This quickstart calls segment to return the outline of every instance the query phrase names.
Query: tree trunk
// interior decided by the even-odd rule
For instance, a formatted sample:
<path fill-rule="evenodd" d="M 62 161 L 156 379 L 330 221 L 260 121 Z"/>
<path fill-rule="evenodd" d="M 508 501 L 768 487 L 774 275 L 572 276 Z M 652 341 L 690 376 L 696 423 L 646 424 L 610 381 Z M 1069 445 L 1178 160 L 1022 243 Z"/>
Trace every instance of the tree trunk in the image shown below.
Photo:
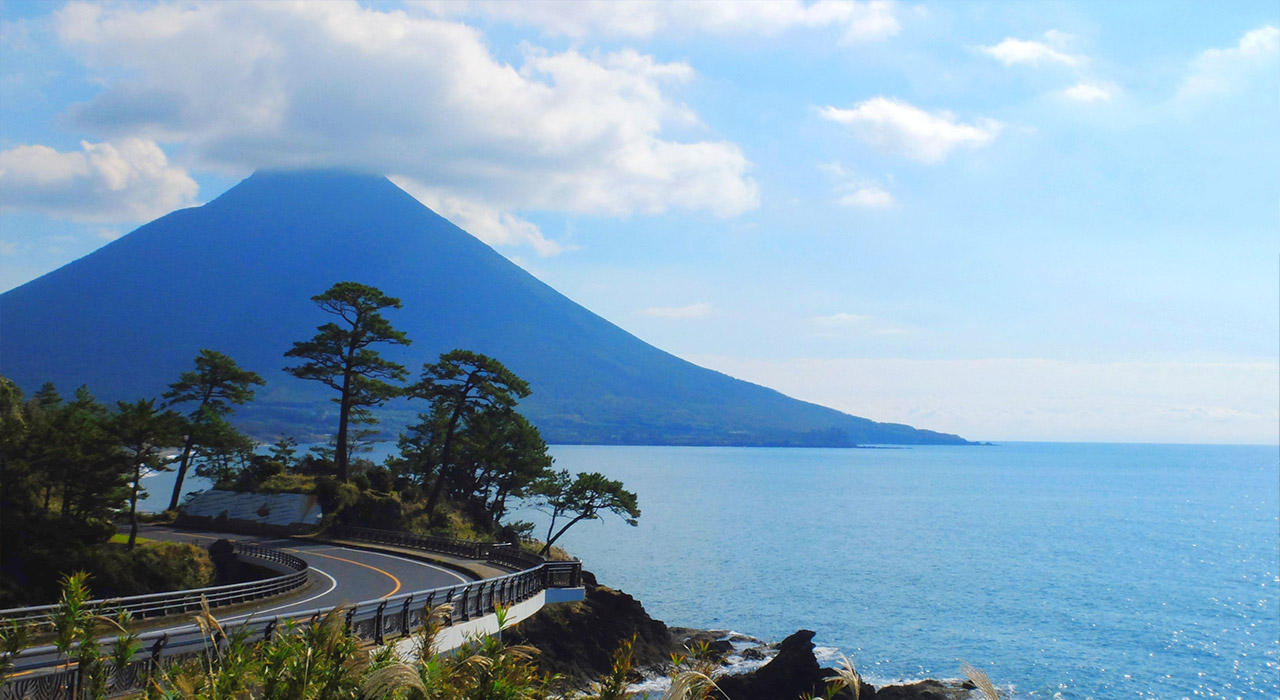
<path fill-rule="evenodd" d="M 547 534 L 547 540 L 544 544 L 544 547 L 539 551 L 539 555 L 544 555 L 548 553 L 550 549 L 552 540 L 552 536 L 559 513 L 555 511 L 552 512 Z"/>
<path fill-rule="evenodd" d="M 496 492 L 492 506 L 490 510 L 493 514 L 493 524 L 496 528 L 499 525 L 500 521 L 505 515 L 506 507 L 507 493 L 505 489 L 499 488 Z"/>
<path fill-rule="evenodd" d="M 141 470 L 141 464 L 135 466 L 135 472 L 131 497 L 130 502 L 130 517 L 131 525 L 130 532 L 127 544 L 127 549 L 132 550 L 135 546 L 138 528 L 137 510 L 138 496 L 140 488 Z"/>
<path fill-rule="evenodd" d="M 445 468 L 450 457 L 452 437 L 463 408 L 465 404 L 465 400 L 455 408 L 450 420 L 441 451 L 437 473 L 437 479 L 430 494 L 426 508 L 428 516 L 433 515 L 443 488 Z"/>
<path fill-rule="evenodd" d="M 189 467 L 190 458 L 194 442 L 194 429 L 187 437 L 184 443 L 183 450 L 180 460 L 179 466 L 177 470 L 175 483 L 168 509 L 173 511 L 177 508 L 185 475 Z"/>
<path fill-rule="evenodd" d="M 444 481 L 444 471 L 450 457 L 452 438 L 462 413 L 466 406 L 473 382 L 479 370 L 477 369 L 469 373 L 463 384 L 460 396 L 456 402 L 447 428 L 439 462 L 439 476 L 429 497 L 426 509 L 428 516 L 432 515 L 438 502 Z"/>
<path fill-rule="evenodd" d="M 348 463 L 347 456 L 347 441 L 348 423 L 350 410 L 349 395 L 350 390 L 349 375 L 344 375 L 343 389 L 340 404 L 339 428 L 335 441 L 335 459 L 338 481 L 344 484 L 347 480 Z"/>
<path fill-rule="evenodd" d="M 572 526 L 582 520 L 594 517 L 594 512 L 589 512 L 577 516 L 567 523 L 552 537 L 548 540 L 541 553 L 548 553 L 553 543 L 557 540 Z"/>

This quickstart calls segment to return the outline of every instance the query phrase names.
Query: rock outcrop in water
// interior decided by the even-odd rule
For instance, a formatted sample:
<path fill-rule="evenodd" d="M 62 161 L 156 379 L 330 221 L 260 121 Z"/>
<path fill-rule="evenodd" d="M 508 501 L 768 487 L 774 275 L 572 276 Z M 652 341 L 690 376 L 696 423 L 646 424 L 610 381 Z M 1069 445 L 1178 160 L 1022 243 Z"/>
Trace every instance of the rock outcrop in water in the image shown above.
<path fill-rule="evenodd" d="M 740 675 L 723 677 L 717 683 L 721 691 L 715 695 L 720 700 L 784 700 L 808 695 L 816 697 L 823 696 L 829 679 L 835 671 L 820 666 L 814 654 L 813 631 L 800 630 L 783 640 L 778 646 L 778 653 L 769 663 L 755 671 Z M 913 683 L 887 686 L 878 689 L 867 683 L 862 684 L 858 700 L 964 700 L 975 686 L 969 683 L 944 682 L 931 679 Z M 853 700 L 853 693 L 846 689 L 834 696 L 843 700 Z"/>
<path fill-rule="evenodd" d="M 715 695 L 722 700 L 778 700 L 782 698 L 798 698 L 804 695 L 821 696 L 826 686 L 826 678 L 834 674 L 829 670 L 821 668 L 814 655 L 813 630 L 800 630 L 785 639 L 778 645 L 777 654 L 770 662 L 756 671 L 736 676 L 726 676 L 718 680 L 719 692 Z M 852 700 L 852 693 L 843 693 L 837 697 Z"/>
<path fill-rule="evenodd" d="M 614 652 L 623 642 L 635 635 L 634 656 L 636 668 L 658 668 L 668 661 L 672 648 L 672 636 L 664 623 L 649 616 L 639 601 L 624 592 L 597 585 L 593 575 L 584 571 L 586 598 L 580 602 L 545 607 L 535 615 L 504 633 L 504 639 L 512 643 L 532 645 L 542 651 L 535 659 L 541 671 L 563 675 L 574 687 L 584 687 L 611 671 Z"/>
<path fill-rule="evenodd" d="M 634 661 L 636 670 L 663 676 L 670 671 L 670 655 L 686 653 L 689 643 L 706 642 L 722 661 L 734 646 L 721 632 L 668 627 L 664 622 L 651 618 L 637 599 L 621 591 L 598 585 L 591 573 L 584 572 L 586 595 L 584 601 L 547 607 L 504 633 L 505 640 L 514 644 L 529 644 L 541 650 L 536 660 L 541 671 L 563 675 L 572 688 L 585 689 L 611 671 L 614 651 L 635 634 Z M 813 631 L 799 630 L 776 645 L 776 655 L 764 666 L 747 674 L 722 676 L 717 682 L 722 692 L 715 697 L 719 700 L 797 700 L 803 695 L 822 696 L 833 670 L 821 667 L 814 654 Z M 859 700 L 965 700 L 973 684 L 929 680 L 879 688 L 864 683 Z M 843 690 L 836 698 L 852 700 L 852 693 Z M 763 647 L 754 647 L 745 651 L 757 651 Z M 640 672 L 632 680 L 641 681 Z"/>

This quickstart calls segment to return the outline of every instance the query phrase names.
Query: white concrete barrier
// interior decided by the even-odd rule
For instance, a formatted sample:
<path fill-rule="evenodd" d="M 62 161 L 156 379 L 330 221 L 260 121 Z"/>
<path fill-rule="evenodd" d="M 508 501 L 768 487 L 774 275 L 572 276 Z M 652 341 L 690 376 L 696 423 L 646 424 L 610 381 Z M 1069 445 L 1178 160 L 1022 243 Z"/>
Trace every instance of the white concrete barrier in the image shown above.
<path fill-rule="evenodd" d="M 442 653 L 455 650 L 469 640 L 496 634 L 499 630 L 496 612 L 484 616 L 457 623 L 441 631 L 436 638 L 436 649 Z M 555 588 L 542 591 L 521 602 L 512 605 L 507 611 L 506 621 L 509 626 L 530 617 L 545 605 L 581 601 L 585 599 L 585 588 Z M 416 638 L 410 637 L 396 643 L 395 648 L 397 655 L 406 660 L 414 660 L 418 651 Z"/>

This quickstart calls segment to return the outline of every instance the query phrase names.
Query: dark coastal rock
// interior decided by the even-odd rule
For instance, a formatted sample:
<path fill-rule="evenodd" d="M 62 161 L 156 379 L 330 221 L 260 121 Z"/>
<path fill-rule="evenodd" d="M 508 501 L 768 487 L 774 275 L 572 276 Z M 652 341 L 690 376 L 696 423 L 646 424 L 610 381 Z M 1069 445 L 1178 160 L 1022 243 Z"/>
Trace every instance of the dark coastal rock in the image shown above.
<path fill-rule="evenodd" d="M 717 661 L 721 661 L 734 650 L 733 644 L 728 637 L 729 633 L 725 630 L 705 630 L 693 628 L 669 628 L 673 644 L 672 653 L 681 654 L 687 654 L 700 645 L 706 645 L 711 657 Z"/>
<path fill-rule="evenodd" d="M 740 652 L 743 658 L 760 660 L 776 649 L 774 658 L 754 672 L 717 678 L 716 700 L 798 700 L 802 695 L 825 696 L 827 681 L 836 672 L 820 666 L 814 654 L 813 631 L 800 630 L 777 644 L 766 646 L 755 639 L 718 630 L 671 628 L 649 616 L 639 601 L 624 592 L 596 585 L 595 577 L 583 571 L 587 597 L 582 602 L 549 606 L 502 634 L 509 644 L 530 644 L 541 651 L 535 658 L 541 671 L 562 675 L 570 688 L 585 689 L 612 670 L 613 654 L 622 642 L 635 634 L 634 669 L 668 673 L 670 655 L 687 653 L 692 645 L 705 642 L 721 659 L 733 649 L 731 640 L 759 643 Z M 928 680 L 878 688 L 864 682 L 859 700 L 967 700 L 972 683 Z M 853 700 L 853 694 L 846 688 L 835 696 L 840 700 Z"/>
<path fill-rule="evenodd" d="M 746 660 L 761 660 L 767 657 L 771 647 L 756 646 L 744 649 L 741 653 L 741 657 Z"/>
<path fill-rule="evenodd" d="M 964 700 L 970 697 L 969 691 L 976 687 L 968 681 L 961 683 L 928 679 L 908 684 L 885 686 L 868 694 L 865 689 L 870 686 L 864 686 L 864 691 L 861 698 L 874 698 L 874 700 Z"/>
<path fill-rule="evenodd" d="M 650 617 L 638 601 L 626 593 L 605 587 L 592 585 L 586 587 L 585 601 L 545 607 L 535 615 L 503 633 L 505 640 L 513 644 L 529 644 L 542 651 L 535 659 L 541 671 L 563 675 L 572 687 L 581 687 L 598 680 L 612 669 L 613 655 L 623 641 L 636 636 L 634 647 L 634 666 L 638 668 L 660 666 L 668 661 L 672 648 L 671 636 L 665 624 Z"/>
<path fill-rule="evenodd" d="M 783 640 L 778 646 L 778 653 L 769 663 L 755 671 L 737 676 L 725 676 L 717 681 L 720 691 L 716 696 L 721 700 L 789 700 L 807 694 L 815 696 L 822 695 L 826 685 L 826 678 L 833 674 L 830 670 L 821 668 L 814 655 L 813 631 L 800 630 Z M 846 690 L 836 697 L 847 698 L 853 697 Z"/>
<path fill-rule="evenodd" d="M 827 686 L 827 679 L 835 675 L 834 670 L 821 667 L 814 656 L 813 631 L 800 630 L 776 645 L 778 652 L 776 657 L 756 671 L 736 676 L 725 676 L 716 681 L 721 692 L 716 694 L 717 700 L 788 700 L 797 699 L 805 695 L 822 696 Z M 858 700 L 965 700 L 974 687 L 972 683 L 930 680 L 907 684 L 886 686 L 878 689 L 867 683 L 862 684 Z M 834 697 L 844 700 L 853 700 L 852 692 L 844 688 Z"/>

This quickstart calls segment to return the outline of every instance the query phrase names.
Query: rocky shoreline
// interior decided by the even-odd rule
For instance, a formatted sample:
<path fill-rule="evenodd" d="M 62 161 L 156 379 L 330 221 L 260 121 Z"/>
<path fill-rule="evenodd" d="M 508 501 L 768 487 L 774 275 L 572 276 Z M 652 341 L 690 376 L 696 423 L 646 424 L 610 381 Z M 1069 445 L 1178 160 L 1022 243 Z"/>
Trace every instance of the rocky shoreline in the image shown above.
<path fill-rule="evenodd" d="M 798 700 L 803 694 L 821 698 L 835 669 L 823 668 L 814 653 L 813 631 L 800 630 L 775 645 L 728 631 L 671 627 L 649 616 L 639 601 L 624 592 L 599 585 L 589 572 L 584 572 L 586 596 L 583 602 L 550 606 L 502 634 L 509 643 L 530 644 L 541 651 L 536 661 L 542 671 L 561 675 L 568 690 L 585 691 L 612 669 L 614 650 L 634 635 L 634 672 L 629 679 L 635 692 L 662 693 L 666 688 L 665 680 L 673 670 L 672 655 L 685 654 L 695 644 L 706 644 L 724 674 L 716 679 L 719 700 Z M 864 682 L 858 700 L 967 700 L 975 686 L 968 682 L 925 680 L 920 682 L 876 687 Z M 852 700 L 852 694 L 846 689 L 835 697 Z"/>

